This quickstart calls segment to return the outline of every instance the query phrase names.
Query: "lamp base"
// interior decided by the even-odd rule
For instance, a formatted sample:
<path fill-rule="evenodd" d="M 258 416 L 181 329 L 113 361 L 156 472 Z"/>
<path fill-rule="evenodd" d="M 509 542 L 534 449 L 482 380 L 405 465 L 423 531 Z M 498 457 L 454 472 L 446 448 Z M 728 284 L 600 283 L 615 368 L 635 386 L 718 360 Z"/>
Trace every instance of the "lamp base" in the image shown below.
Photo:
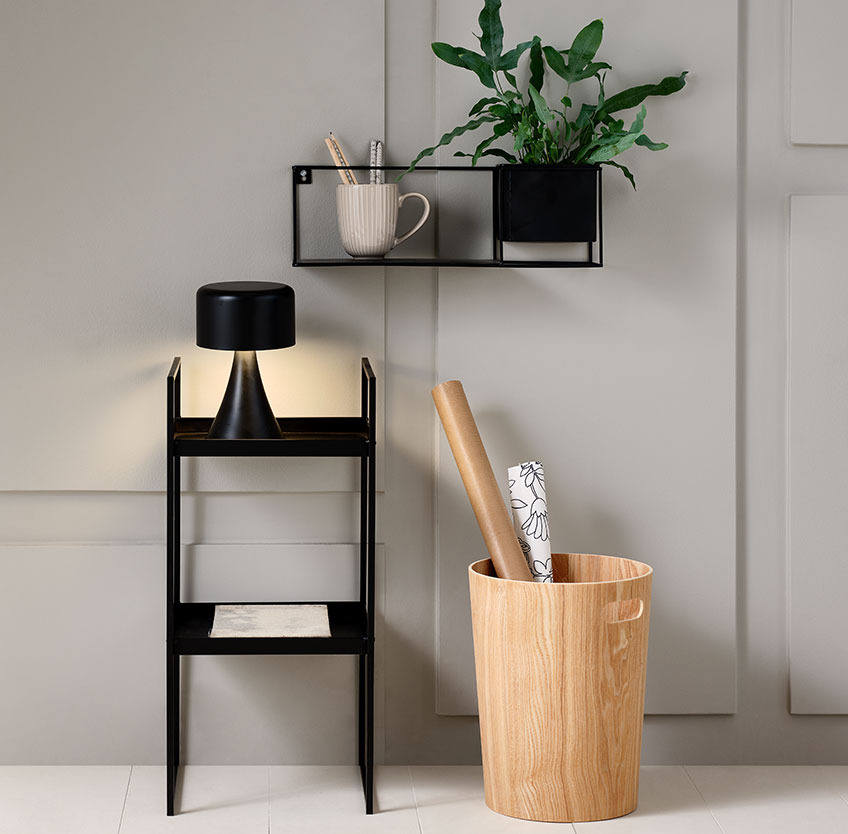
<path fill-rule="evenodd" d="M 282 438 L 282 433 L 269 403 L 261 378 L 255 351 L 237 351 L 234 354 L 233 362 L 227 388 L 218 412 L 207 435 L 211 439 L 267 439 Z"/>

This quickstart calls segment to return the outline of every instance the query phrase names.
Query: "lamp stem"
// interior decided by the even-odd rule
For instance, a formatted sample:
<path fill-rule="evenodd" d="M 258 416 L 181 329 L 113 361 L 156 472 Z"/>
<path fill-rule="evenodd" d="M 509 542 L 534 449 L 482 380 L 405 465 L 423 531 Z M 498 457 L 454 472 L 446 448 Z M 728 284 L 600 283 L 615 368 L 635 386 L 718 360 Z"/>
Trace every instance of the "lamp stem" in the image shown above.
<path fill-rule="evenodd" d="M 282 437 L 282 433 L 269 403 L 261 378 L 255 350 L 244 351 L 236 350 L 234 354 L 233 362 L 227 387 L 222 403 L 209 431 L 207 437 L 214 439 L 258 439 Z"/>

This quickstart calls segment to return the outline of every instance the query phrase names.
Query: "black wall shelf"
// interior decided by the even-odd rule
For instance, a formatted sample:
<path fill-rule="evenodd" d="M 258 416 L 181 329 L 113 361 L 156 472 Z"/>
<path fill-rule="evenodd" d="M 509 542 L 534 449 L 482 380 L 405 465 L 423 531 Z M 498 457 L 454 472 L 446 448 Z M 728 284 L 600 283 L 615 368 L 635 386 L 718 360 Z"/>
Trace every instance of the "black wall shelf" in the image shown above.
<path fill-rule="evenodd" d="M 313 173 L 317 171 L 337 171 L 345 169 L 339 166 L 302 164 L 292 166 L 292 266 L 297 267 L 380 266 L 510 268 L 599 268 L 603 266 L 602 189 L 602 170 L 597 166 L 597 241 L 584 243 L 586 254 L 584 259 L 559 260 L 547 258 L 533 259 L 507 257 L 504 253 L 504 241 L 499 239 L 497 206 L 498 176 L 502 166 L 416 166 L 415 173 L 428 173 L 438 175 L 443 172 L 479 173 L 491 178 L 491 238 L 491 258 L 421 257 L 406 257 L 391 255 L 382 258 L 324 257 L 302 257 L 300 189 L 315 185 Z M 372 170 L 402 172 L 407 170 L 407 166 L 373 166 L 349 165 L 348 170 L 368 172 Z M 332 195 L 328 195 L 327 200 L 335 199 Z"/>
<path fill-rule="evenodd" d="M 180 657 L 191 655 L 282 655 L 301 654 L 358 656 L 358 740 L 357 759 L 361 773 L 367 814 L 373 813 L 375 588 L 376 378 L 367 357 L 361 361 L 361 412 L 359 417 L 278 418 L 283 435 L 282 439 L 205 439 L 213 419 L 181 417 L 181 362 L 176 357 L 167 376 L 167 550 L 166 612 L 167 814 L 174 815 L 178 769 L 180 764 Z M 197 602 L 190 603 L 181 601 L 180 518 L 180 458 L 185 457 L 226 457 L 291 456 L 314 457 L 351 457 L 360 459 L 360 533 L 359 600 L 310 602 L 328 607 L 330 637 L 210 637 L 216 604 L 267 605 L 311 603 Z"/>

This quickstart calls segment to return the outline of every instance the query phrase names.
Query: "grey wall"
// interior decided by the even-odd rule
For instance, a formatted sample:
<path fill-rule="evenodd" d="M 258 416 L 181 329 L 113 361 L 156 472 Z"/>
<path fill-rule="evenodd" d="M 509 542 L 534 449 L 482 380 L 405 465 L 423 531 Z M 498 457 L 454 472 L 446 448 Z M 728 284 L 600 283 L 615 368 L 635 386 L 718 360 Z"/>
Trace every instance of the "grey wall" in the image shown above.
<path fill-rule="evenodd" d="M 173 355 L 184 355 L 188 411 L 213 409 L 227 374 L 227 357 L 193 347 L 192 293 L 203 282 L 239 278 L 282 279 L 296 286 L 299 302 L 299 346 L 263 358 L 267 386 L 279 413 L 354 413 L 358 356 L 371 355 L 384 390 L 385 442 L 381 443 L 378 757 L 391 762 L 474 762 L 479 757 L 476 718 L 437 716 L 436 427 L 428 390 L 441 373 L 440 310 L 464 282 L 501 289 L 505 300 L 523 281 L 562 290 L 579 284 L 587 308 L 602 312 L 610 284 L 630 270 L 632 304 L 647 305 L 662 241 L 628 236 L 627 213 L 686 197 L 662 185 L 663 154 L 632 159 L 641 189 L 610 208 L 608 269 L 584 273 L 491 275 L 436 270 L 291 270 L 287 218 L 289 165 L 324 161 L 323 133 L 338 131 L 350 150 L 383 132 L 394 161 L 405 161 L 427 143 L 450 112 L 428 44 L 447 23 L 444 3 L 358 2 L 6 3 L 0 8 L 0 307 L 3 391 L 15 392 L 0 410 L 0 749 L 4 763 L 160 762 L 164 757 L 164 374 Z M 714 556 L 728 573 L 717 624 L 736 672 L 728 715 L 650 715 L 645 723 L 646 762 L 844 762 L 848 725 L 840 666 L 828 651 L 838 624 L 839 469 L 804 472 L 788 460 L 842 456 L 838 271 L 845 257 L 811 207 L 793 200 L 790 256 L 789 196 L 848 193 L 848 159 L 838 123 L 811 123 L 806 68 L 829 54 L 807 33 L 793 41 L 790 3 L 769 0 L 719 4 L 715 50 L 704 57 L 659 0 L 639 8 L 658 45 L 651 62 L 692 65 L 691 103 L 700 89 L 738 97 L 738 121 L 678 118 L 674 101 L 659 110 L 674 143 L 666 159 L 706 160 L 711 142 L 728 157 L 722 187 L 738 190 L 738 215 L 701 221 L 736 225 L 710 280 L 730 287 L 737 313 L 721 328 L 700 310 L 688 314 L 685 294 L 670 294 L 667 315 L 679 314 L 681 351 L 711 337 L 725 359 L 707 384 L 729 393 L 716 458 L 733 463 L 703 490 L 695 523 L 733 531 Z M 269 598 L 350 594 L 357 517 L 353 473 L 345 466 L 191 466 L 186 473 L 184 552 L 195 598 L 256 587 Z M 193 762 L 348 762 L 353 760 L 354 667 L 343 658 L 198 658 L 186 664 L 188 760 Z M 574 32 L 591 12 L 533 0 L 526 13 L 549 31 Z M 593 503 L 627 513 L 626 492 L 594 486 Z M 627 4 L 599 4 L 609 33 L 625 26 Z M 467 314 L 468 338 L 485 351 L 494 336 L 476 316 Z M 739 59 L 736 79 L 710 87 L 718 72 L 708 61 Z M 793 431 L 824 414 L 819 440 L 812 450 Z M 661 478 L 653 470 L 641 482 L 646 506 L 663 496 Z M 604 448 L 609 426 L 585 427 L 584 448 Z M 815 341 L 817 321 L 832 321 L 833 340 Z M 683 455 L 704 452 L 699 436 L 681 444 Z M 609 529 L 585 526 L 609 550 Z M 817 2 L 814 12 L 839 14 L 836 3 Z M 466 31 L 477 14 L 462 2 Z M 588 341 L 600 334 L 576 316 Z"/>

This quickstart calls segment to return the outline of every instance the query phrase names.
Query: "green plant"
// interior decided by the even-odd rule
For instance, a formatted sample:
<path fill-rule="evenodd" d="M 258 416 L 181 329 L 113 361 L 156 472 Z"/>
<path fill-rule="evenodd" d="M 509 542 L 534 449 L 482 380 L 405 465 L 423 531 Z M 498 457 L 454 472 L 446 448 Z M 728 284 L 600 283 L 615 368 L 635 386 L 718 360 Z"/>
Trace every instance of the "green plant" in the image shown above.
<path fill-rule="evenodd" d="M 619 168 L 635 188 L 635 179 L 629 169 L 611 159 L 635 144 L 656 151 L 666 148 L 666 143 L 652 141 L 644 132 L 646 109 L 643 101 L 650 96 L 666 96 L 684 88 L 686 72 L 662 79 L 659 83 L 636 86 L 607 97 L 604 86 L 605 76 L 611 65 L 594 59 L 603 38 L 603 22 L 599 19 L 590 23 L 579 32 L 568 50 L 542 45 L 539 35 L 503 52 L 503 28 L 500 15 L 501 0 L 485 0 L 478 19 L 480 52 L 439 42 L 431 43 L 435 55 L 444 62 L 474 72 L 490 93 L 476 102 L 469 112 L 470 120 L 442 136 L 435 146 L 422 150 L 409 166 L 409 172 L 423 159 L 462 135 L 487 125 L 492 125 L 492 135 L 480 142 L 473 153 L 455 152 L 455 156 L 470 157 L 473 166 L 484 156 L 498 157 L 510 163 L 537 164 L 605 164 Z M 578 111 L 571 98 L 571 85 L 594 78 L 598 85 L 597 102 L 581 104 Z M 562 110 L 550 105 L 542 93 L 547 68 L 565 82 L 565 95 L 558 100 Z M 529 53 L 527 91 L 521 91 L 515 72 L 524 53 Z M 635 107 L 642 105 L 629 127 L 613 114 Z M 509 135 L 513 137 L 512 151 L 492 146 L 498 139 Z"/>

